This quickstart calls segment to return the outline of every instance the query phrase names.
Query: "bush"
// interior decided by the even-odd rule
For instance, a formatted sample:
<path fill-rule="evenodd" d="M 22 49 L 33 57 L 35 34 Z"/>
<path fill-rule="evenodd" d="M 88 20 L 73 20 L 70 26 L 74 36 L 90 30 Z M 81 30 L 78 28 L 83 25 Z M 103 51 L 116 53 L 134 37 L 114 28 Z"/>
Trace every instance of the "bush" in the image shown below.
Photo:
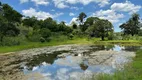
<path fill-rule="evenodd" d="M 0 43 L 0 46 L 13 46 L 22 44 L 26 43 L 26 38 L 23 36 L 18 36 L 16 37 L 5 37 L 3 38 L 3 42 Z"/>
<path fill-rule="evenodd" d="M 51 41 L 58 41 L 56 42 L 60 41 L 64 41 L 68 40 L 68 36 L 64 35 L 61 33 L 53 33 L 51 37 L 49 38 L 53 40 Z"/>
<path fill-rule="evenodd" d="M 28 40 L 34 42 L 39 42 L 41 37 L 41 35 L 39 34 L 35 34 L 28 36 Z"/>
<path fill-rule="evenodd" d="M 42 42 L 43 44 L 46 40 L 42 37 L 40 39 L 41 44 Z"/>
<path fill-rule="evenodd" d="M 113 40 L 114 36 L 115 35 L 111 34 L 108 36 L 108 40 Z"/>
<path fill-rule="evenodd" d="M 72 34 L 70 34 L 68 35 L 69 39 L 71 39 L 75 36 Z"/>
<path fill-rule="evenodd" d="M 51 31 L 48 29 L 44 28 L 40 30 L 40 33 L 43 38 L 47 41 L 50 41 L 50 38 L 49 38 L 51 35 Z"/>
<path fill-rule="evenodd" d="M 41 37 L 42 37 L 40 33 L 39 34 L 39 30 L 35 30 L 33 31 L 28 33 L 27 37 L 29 41 L 35 42 L 39 42 Z"/>
<path fill-rule="evenodd" d="M 124 35 L 123 38 L 123 40 L 142 40 L 142 37 L 137 35 L 132 36 L 130 35 Z"/>

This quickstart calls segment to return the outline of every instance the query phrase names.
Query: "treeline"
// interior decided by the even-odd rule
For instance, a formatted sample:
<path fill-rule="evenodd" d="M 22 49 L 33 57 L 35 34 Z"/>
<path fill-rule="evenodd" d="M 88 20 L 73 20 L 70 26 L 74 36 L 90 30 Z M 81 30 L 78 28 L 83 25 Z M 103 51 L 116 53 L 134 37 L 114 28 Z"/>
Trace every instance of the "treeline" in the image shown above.
<path fill-rule="evenodd" d="M 101 38 L 101 40 L 105 40 L 106 37 L 109 40 L 113 40 L 114 36 L 114 29 L 112 23 L 107 20 L 96 18 L 98 17 L 91 17 L 87 18 L 87 16 L 84 12 L 80 13 L 77 20 L 78 24 L 77 25 L 74 21 L 71 25 L 65 25 L 67 24 L 63 21 L 59 23 L 58 23 L 50 17 L 44 20 L 39 20 L 35 17 L 34 16 L 32 17 L 25 16 L 21 14 L 15 10 L 10 6 L 7 4 L 2 4 L 0 1 L 0 46 L 7 46 L 18 45 L 23 44 L 30 41 L 31 42 L 47 42 L 55 40 L 57 41 L 61 40 L 62 41 L 69 39 L 73 39 L 75 37 L 86 37 L 90 38 L 94 37 Z M 124 35 L 132 34 L 132 36 L 136 34 L 139 34 L 140 30 L 139 14 L 133 14 L 132 18 L 130 18 L 130 20 L 120 26 L 120 28 L 122 28 Z"/>

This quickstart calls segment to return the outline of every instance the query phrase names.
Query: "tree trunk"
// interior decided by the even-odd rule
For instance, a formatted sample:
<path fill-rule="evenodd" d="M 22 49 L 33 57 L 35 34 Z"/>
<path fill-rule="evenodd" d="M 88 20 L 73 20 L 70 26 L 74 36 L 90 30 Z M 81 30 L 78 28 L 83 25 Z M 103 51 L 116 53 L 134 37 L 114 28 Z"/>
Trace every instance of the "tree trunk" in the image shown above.
<path fill-rule="evenodd" d="M 3 42 L 3 36 L 0 37 L 0 42 Z"/>
<path fill-rule="evenodd" d="M 102 41 L 104 41 L 104 36 L 101 36 Z"/>
<path fill-rule="evenodd" d="M 130 34 L 133 36 L 134 36 L 134 34 Z"/>

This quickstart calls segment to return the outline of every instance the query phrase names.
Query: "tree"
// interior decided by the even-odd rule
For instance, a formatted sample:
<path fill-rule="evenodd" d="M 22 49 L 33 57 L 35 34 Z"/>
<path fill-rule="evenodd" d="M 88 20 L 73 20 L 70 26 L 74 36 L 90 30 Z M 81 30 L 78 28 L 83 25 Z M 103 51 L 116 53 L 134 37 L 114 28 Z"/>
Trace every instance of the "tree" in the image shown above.
<path fill-rule="evenodd" d="M 6 19 L 2 16 L 0 14 L 0 41 L 2 42 L 3 41 L 3 37 L 6 36 L 17 36 L 20 32 L 21 31 L 17 28 L 16 28 L 15 24 L 12 23 L 7 21 L 7 19 Z"/>
<path fill-rule="evenodd" d="M 91 17 L 87 18 L 87 19 L 84 24 L 84 28 L 83 29 L 84 31 L 88 29 L 88 27 L 92 26 L 95 22 L 99 20 L 99 18 L 97 17 Z"/>
<path fill-rule="evenodd" d="M 77 29 L 77 24 L 75 23 L 73 23 L 72 27 L 73 29 Z"/>
<path fill-rule="evenodd" d="M 51 18 L 50 17 L 44 20 L 42 25 L 41 28 L 46 28 L 50 30 L 52 32 L 57 32 L 58 30 L 57 24 L 56 21 L 55 21 Z"/>
<path fill-rule="evenodd" d="M 108 37 L 109 33 L 112 33 L 113 31 L 113 25 L 111 24 L 112 23 L 107 20 L 100 19 L 94 23 L 90 28 L 91 33 L 96 33 L 97 36 L 101 37 L 101 38 L 103 41 L 105 37 Z"/>
<path fill-rule="evenodd" d="M 15 10 L 12 10 L 14 9 L 7 4 L 3 4 L 2 6 L 3 12 L 3 16 L 10 22 L 21 22 L 22 17 L 23 17 L 20 13 Z"/>
<path fill-rule="evenodd" d="M 97 17 L 91 17 L 87 18 L 87 20 L 85 21 L 85 25 L 90 26 L 94 24 L 95 22 L 99 20 L 99 18 Z"/>
<path fill-rule="evenodd" d="M 83 12 L 81 12 L 78 17 L 79 22 L 80 20 L 80 25 L 83 25 L 84 21 L 84 17 L 85 18 L 88 16 Z"/>
<path fill-rule="evenodd" d="M 2 42 L 4 37 L 7 36 L 17 36 L 20 32 L 20 30 L 16 27 L 15 22 L 20 22 L 20 21 L 22 17 L 22 15 L 16 11 L 11 8 L 8 4 L 1 4 L 0 2 L 0 8 L 2 9 L 2 13 L 1 14 L 3 15 L 0 15 L 0 41 Z"/>
<path fill-rule="evenodd" d="M 120 27 L 123 31 L 125 36 L 127 34 L 131 34 L 133 36 L 136 34 L 138 34 L 141 27 L 139 24 L 140 24 L 139 19 L 139 14 L 134 13 L 130 19 L 125 23 L 124 22 L 121 26 L 120 24 Z"/>
<path fill-rule="evenodd" d="M 26 26 L 30 27 L 34 27 L 37 22 L 38 22 L 37 18 L 33 16 L 34 17 L 26 17 L 26 18 L 22 20 L 22 23 Z"/>
<path fill-rule="evenodd" d="M 42 28 L 40 31 L 40 33 L 42 37 L 43 38 L 47 41 L 48 41 L 50 36 L 51 36 L 51 31 L 50 30 L 46 28 Z"/>
<path fill-rule="evenodd" d="M 2 3 L 0 1 L 0 16 L 2 13 Z"/>

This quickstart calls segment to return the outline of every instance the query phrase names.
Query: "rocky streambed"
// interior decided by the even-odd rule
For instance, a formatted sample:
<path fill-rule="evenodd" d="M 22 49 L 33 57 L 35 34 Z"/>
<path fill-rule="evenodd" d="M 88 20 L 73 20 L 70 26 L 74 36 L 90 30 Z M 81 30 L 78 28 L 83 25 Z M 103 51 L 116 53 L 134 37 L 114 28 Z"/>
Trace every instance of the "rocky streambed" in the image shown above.
<path fill-rule="evenodd" d="M 83 79 L 87 80 L 93 76 L 93 75 L 103 73 L 112 74 L 117 70 L 122 70 L 125 64 L 131 62 L 133 57 L 135 57 L 135 51 L 141 48 L 142 47 L 130 46 L 117 46 L 119 45 L 108 46 L 100 45 L 102 46 L 90 45 L 62 45 L 60 46 L 46 47 L 42 48 L 38 48 L 26 50 L 21 51 L 10 54 L 4 55 L 0 55 L 0 80 L 79 80 Z"/>

